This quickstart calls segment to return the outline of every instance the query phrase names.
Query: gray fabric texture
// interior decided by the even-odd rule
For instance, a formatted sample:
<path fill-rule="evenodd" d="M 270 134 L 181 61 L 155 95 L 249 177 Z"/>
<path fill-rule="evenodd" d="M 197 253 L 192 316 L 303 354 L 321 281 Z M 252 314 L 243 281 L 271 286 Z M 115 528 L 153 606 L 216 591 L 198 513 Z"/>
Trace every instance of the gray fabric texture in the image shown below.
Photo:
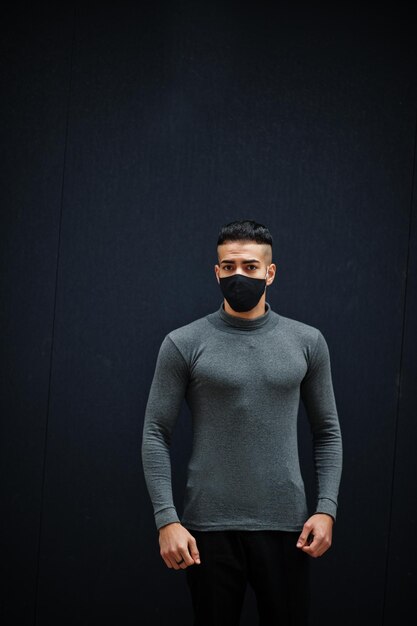
<path fill-rule="evenodd" d="M 145 479 L 153 507 L 156 529 L 172 522 L 180 522 L 191 530 L 278 530 L 301 531 L 304 523 L 313 512 L 327 513 L 336 520 L 342 465 L 342 437 L 333 389 L 328 345 L 321 331 L 312 326 L 275 313 L 267 301 L 264 314 L 254 319 L 233 316 L 226 312 L 222 301 L 218 310 L 170 332 L 164 338 L 160 347 L 145 412 L 141 452 Z M 171 476 L 170 441 L 184 398 L 190 409 L 193 433 L 192 450 L 188 464 L 182 516 L 178 516 L 173 499 Z M 298 454 L 297 421 L 300 398 L 304 404 L 311 428 L 316 484 L 316 509 L 309 514 Z"/>

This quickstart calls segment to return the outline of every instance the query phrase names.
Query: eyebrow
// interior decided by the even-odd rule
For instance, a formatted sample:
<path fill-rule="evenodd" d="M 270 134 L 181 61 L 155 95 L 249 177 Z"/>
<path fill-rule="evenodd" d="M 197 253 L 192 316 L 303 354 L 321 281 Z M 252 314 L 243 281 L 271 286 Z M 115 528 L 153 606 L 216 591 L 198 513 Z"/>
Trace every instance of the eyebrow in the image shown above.
<path fill-rule="evenodd" d="M 248 259 L 241 262 L 246 263 L 254 263 L 254 262 L 258 263 L 261 262 L 257 259 Z M 234 264 L 236 262 L 233 260 L 225 260 L 221 261 L 221 264 L 226 263 L 230 264 Z"/>

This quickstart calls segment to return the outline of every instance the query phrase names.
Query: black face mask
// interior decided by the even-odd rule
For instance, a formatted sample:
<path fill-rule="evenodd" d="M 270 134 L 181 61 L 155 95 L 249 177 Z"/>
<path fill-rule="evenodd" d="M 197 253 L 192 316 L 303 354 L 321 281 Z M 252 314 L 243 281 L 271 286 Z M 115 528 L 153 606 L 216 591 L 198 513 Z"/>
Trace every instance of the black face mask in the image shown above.
<path fill-rule="evenodd" d="M 239 274 L 234 275 L 222 278 L 219 278 L 221 290 L 225 298 L 232 309 L 237 312 L 245 312 L 254 308 L 258 303 L 266 287 L 266 278 L 262 279 L 249 277 Z"/>

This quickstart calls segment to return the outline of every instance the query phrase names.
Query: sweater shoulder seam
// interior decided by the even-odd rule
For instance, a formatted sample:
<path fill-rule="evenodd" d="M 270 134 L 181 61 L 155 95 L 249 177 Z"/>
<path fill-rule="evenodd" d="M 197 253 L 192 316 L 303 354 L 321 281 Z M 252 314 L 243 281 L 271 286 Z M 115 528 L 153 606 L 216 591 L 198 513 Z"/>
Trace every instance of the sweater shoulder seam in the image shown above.
<path fill-rule="evenodd" d="M 319 329 L 315 329 L 317 330 L 317 336 L 311 359 L 311 360 L 312 365 L 315 360 L 318 347 L 319 339 L 320 335 L 320 331 Z"/>
<path fill-rule="evenodd" d="M 187 368 L 188 370 L 189 368 L 187 361 L 181 351 L 176 344 L 170 335 L 169 333 L 167 336 L 167 337 L 171 342 L 181 357 L 185 364 Z"/>

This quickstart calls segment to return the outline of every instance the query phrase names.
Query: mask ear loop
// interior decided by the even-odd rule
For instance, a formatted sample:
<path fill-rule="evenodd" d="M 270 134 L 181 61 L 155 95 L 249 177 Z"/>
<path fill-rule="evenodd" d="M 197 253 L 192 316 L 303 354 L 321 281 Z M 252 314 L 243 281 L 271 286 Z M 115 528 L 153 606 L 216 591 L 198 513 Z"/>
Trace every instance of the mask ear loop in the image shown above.
<path fill-rule="evenodd" d="M 267 285 L 266 283 L 269 269 L 268 267 L 265 278 L 265 288 L 264 290 L 266 294 Z"/>

